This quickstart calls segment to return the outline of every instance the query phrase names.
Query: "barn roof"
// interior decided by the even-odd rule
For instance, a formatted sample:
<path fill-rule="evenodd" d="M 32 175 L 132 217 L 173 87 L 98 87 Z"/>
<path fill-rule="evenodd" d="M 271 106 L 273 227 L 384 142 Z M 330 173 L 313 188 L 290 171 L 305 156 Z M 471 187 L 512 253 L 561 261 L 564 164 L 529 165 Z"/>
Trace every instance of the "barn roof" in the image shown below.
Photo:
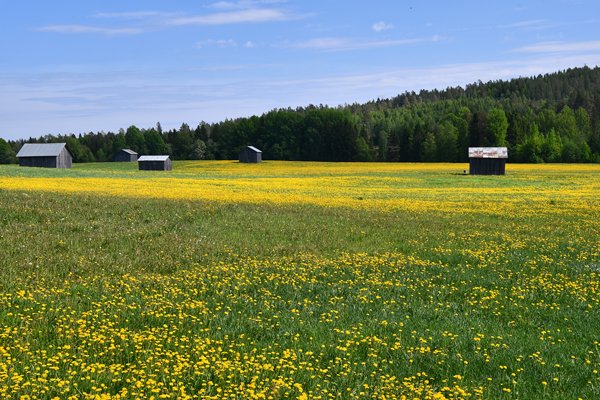
<path fill-rule="evenodd" d="M 257 153 L 262 153 L 262 151 L 257 148 L 253 146 L 247 146 L 247 148 Z"/>
<path fill-rule="evenodd" d="M 167 155 L 151 155 L 147 156 L 142 156 L 138 158 L 138 161 L 165 161 L 169 159 L 169 156 Z"/>
<path fill-rule="evenodd" d="M 137 155 L 138 153 L 132 150 L 128 149 L 122 149 L 121 151 L 125 152 L 131 155 Z"/>
<path fill-rule="evenodd" d="M 492 158 L 496 159 L 503 158 L 508 158 L 508 154 L 507 147 L 469 147 L 468 151 L 469 155 L 469 158 Z"/>
<path fill-rule="evenodd" d="M 66 143 L 25 143 L 20 150 L 17 155 L 17 157 L 39 157 L 58 156 L 66 145 Z"/>

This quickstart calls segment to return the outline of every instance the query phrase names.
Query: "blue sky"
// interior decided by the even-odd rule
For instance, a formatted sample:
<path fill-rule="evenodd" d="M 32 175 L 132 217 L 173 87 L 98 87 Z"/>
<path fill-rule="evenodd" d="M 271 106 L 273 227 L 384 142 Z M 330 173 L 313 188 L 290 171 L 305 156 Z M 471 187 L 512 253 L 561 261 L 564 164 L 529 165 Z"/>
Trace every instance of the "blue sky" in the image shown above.
<path fill-rule="evenodd" d="M 408 90 L 443 88 L 475 82 L 534 75 L 574 67 L 600 65 L 600 3 L 596 0 L 413 1 L 245 0 L 230 1 L 100 0 L 73 1 L 1 0 L 0 47 L 0 137 L 7 139 L 34 137 L 49 134 L 113 131 L 133 125 L 147 129 L 160 121 L 164 129 L 178 128 L 184 121 L 194 128 L 201 120 L 212 122 L 267 112 L 274 108 L 319 104 L 336 105 L 390 97 Z"/>

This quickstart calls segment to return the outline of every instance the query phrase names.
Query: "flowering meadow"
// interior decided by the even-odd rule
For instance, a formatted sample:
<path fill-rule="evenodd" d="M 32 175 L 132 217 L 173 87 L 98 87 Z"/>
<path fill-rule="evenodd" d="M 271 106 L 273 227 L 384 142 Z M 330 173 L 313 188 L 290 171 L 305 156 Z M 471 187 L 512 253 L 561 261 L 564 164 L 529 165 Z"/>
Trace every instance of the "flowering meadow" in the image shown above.
<path fill-rule="evenodd" d="M 135 164 L 107 163 L 76 165 L 70 171 L 0 166 L 0 398 L 31 399 L 465 399 L 600 399 L 600 165 L 507 165 L 507 176 L 468 176 L 464 164 L 401 164 L 266 162 L 252 166 L 230 161 L 175 162 L 173 172 L 137 171 Z"/>

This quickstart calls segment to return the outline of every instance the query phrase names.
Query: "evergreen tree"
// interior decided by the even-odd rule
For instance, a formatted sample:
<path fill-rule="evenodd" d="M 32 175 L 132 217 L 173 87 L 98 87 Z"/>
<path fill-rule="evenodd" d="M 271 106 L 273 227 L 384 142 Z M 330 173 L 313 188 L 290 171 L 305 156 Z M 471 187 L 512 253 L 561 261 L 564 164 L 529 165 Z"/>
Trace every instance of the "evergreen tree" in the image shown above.
<path fill-rule="evenodd" d="M 427 162 L 431 162 L 436 161 L 437 146 L 434 134 L 432 132 L 428 132 L 426 135 L 421 148 L 421 160 Z"/>
<path fill-rule="evenodd" d="M 154 129 L 149 129 L 142 132 L 143 137 L 145 146 L 147 150 L 148 154 L 157 155 L 163 155 L 168 154 L 168 148 L 162 136 Z"/>
<path fill-rule="evenodd" d="M 508 126 L 508 122 L 507 118 L 503 109 L 499 108 L 494 108 L 489 111 L 487 119 L 487 126 L 489 134 L 487 136 L 489 142 L 488 143 L 492 146 L 506 146 L 506 138 Z"/>
<path fill-rule="evenodd" d="M 0 138 L 0 164 L 12 164 L 17 162 L 16 154 L 12 147 L 7 143 L 4 139 Z"/>
<path fill-rule="evenodd" d="M 139 128 L 138 129 L 135 125 L 131 125 L 125 132 L 125 141 L 128 148 L 135 151 L 140 154 L 148 154 L 148 150 L 145 142 L 144 137 Z"/>

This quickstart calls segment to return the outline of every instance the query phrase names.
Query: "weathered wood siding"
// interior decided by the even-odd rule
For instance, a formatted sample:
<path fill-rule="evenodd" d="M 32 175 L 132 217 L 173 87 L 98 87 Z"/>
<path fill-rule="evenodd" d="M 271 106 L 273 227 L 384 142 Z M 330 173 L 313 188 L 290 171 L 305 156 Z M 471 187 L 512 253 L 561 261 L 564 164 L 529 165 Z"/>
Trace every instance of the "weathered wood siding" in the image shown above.
<path fill-rule="evenodd" d="M 139 166 L 139 170 L 144 170 L 165 171 L 171 171 L 172 169 L 172 160 L 168 159 L 164 161 L 138 161 Z"/>
<path fill-rule="evenodd" d="M 505 169 L 506 159 L 502 158 L 470 158 L 470 166 L 469 173 L 472 175 L 505 175 Z"/>
<path fill-rule="evenodd" d="M 25 167 L 36 167 L 53 168 L 57 168 L 57 157 L 53 156 L 46 156 L 42 157 L 19 157 L 19 165 Z"/>
<path fill-rule="evenodd" d="M 118 152 L 114 158 L 115 163 L 116 162 L 136 162 L 138 158 L 139 157 L 135 154 L 131 154 L 122 150 Z"/>
<path fill-rule="evenodd" d="M 240 151 L 239 158 L 239 162 L 244 163 L 258 163 L 262 162 L 262 154 L 263 153 L 254 151 L 247 147 Z"/>
<path fill-rule="evenodd" d="M 56 168 L 71 168 L 72 166 L 72 156 L 70 152 L 68 151 L 66 147 L 62 149 L 62 150 L 58 157 L 56 159 Z"/>

